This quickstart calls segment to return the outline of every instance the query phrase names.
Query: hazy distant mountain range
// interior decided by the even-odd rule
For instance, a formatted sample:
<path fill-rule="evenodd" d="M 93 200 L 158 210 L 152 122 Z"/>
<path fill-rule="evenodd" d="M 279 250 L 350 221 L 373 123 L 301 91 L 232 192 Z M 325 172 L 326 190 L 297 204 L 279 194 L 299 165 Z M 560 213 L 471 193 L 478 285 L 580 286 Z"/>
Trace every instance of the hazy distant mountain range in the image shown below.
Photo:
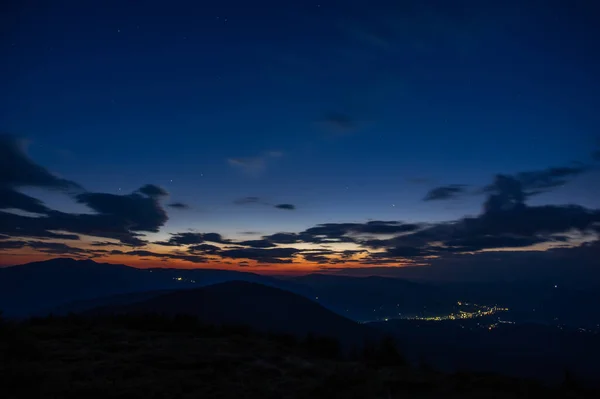
<path fill-rule="evenodd" d="M 516 283 L 458 283 L 438 285 L 384 277 L 351 277 L 336 275 L 313 274 L 283 279 L 244 272 L 213 269 L 140 269 L 122 265 L 102 264 L 89 260 L 77 261 L 66 257 L 5 268 L 0 268 L 0 309 L 8 316 L 25 316 L 50 312 L 57 313 L 84 310 L 99 306 L 137 300 L 136 293 L 140 293 L 142 299 L 154 296 L 154 291 L 194 288 L 235 280 L 253 282 L 290 291 L 310 299 L 345 317 L 361 322 L 418 316 L 447 314 L 455 310 L 457 301 L 466 301 L 486 305 L 497 305 L 508 307 L 512 318 L 519 321 L 532 321 L 549 324 L 565 324 L 574 327 L 597 328 L 600 321 L 600 308 L 596 292 L 551 285 Z"/>

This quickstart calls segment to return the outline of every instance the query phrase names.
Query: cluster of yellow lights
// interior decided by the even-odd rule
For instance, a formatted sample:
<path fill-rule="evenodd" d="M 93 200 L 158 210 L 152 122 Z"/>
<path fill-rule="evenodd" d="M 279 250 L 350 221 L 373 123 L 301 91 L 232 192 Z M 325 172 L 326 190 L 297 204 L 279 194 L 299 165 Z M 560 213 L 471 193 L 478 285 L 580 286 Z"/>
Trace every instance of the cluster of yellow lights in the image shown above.
<path fill-rule="evenodd" d="M 455 320 L 459 320 L 470 319 L 492 315 L 501 312 L 505 312 L 510 309 L 496 306 L 490 307 L 482 305 L 471 304 L 458 301 L 457 304 L 460 306 L 471 306 L 477 309 L 477 310 L 471 312 L 463 311 L 462 310 L 457 313 L 453 313 L 448 315 L 438 316 L 427 316 L 423 317 L 419 316 L 409 318 L 415 320 L 434 321 Z"/>

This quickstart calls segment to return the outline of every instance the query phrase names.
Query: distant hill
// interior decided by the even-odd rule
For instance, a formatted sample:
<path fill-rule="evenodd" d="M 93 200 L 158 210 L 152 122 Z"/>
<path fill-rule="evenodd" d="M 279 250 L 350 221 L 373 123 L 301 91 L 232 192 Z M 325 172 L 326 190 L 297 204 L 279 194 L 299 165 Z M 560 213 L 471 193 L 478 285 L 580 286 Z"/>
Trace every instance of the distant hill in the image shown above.
<path fill-rule="evenodd" d="M 72 302 L 77 302 L 73 310 L 85 310 L 85 301 L 122 294 L 137 293 L 152 291 L 184 289 L 234 280 L 252 281 L 297 291 L 302 288 L 292 282 L 286 282 L 252 273 L 212 269 L 195 269 L 191 270 L 169 269 L 140 269 L 122 265 L 95 262 L 91 260 L 76 260 L 68 258 L 56 258 L 46 261 L 29 263 L 0 269 L 0 309 L 8 317 L 23 317 L 51 311 L 58 307 L 67 310 Z M 99 306 L 91 302 L 91 307 Z"/>
<path fill-rule="evenodd" d="M 168 315 L 186 314 L 196 316 L 205 323 L 231 325 L 246 325 L 260 331 L 287 333 L 302 336 L 311 333 L 322 336 L 336 337 L 344 344 L 362 344 L 365 339 L 375 338 L 379 334 L 367 327 L 341 316 L 306 298 L 288 291 L 255 283 L 240 281 L 231 281 L 201 288 L 172 292 L 134 303 L 122 305 L 107 306 L 88 311 L 88 315 L 109 314 L 133 314 L 154 313 Z"/>
<path fill-rule="evenodd" d="M 456 302 L 456 298 L 448 293 L 441 287 L 394 278 L 372 276 L 368 277 L 355 277 L 319 274 L 311 274 L 293 278 L 294 282 L 300 283 L 312 289 L 314 294 L 323 305 L 341 314 L 356 320 L 365 321 L 377 320 L 386 317 L 403 316 L 426 312 L 445 312 L 450 310 Z"/>

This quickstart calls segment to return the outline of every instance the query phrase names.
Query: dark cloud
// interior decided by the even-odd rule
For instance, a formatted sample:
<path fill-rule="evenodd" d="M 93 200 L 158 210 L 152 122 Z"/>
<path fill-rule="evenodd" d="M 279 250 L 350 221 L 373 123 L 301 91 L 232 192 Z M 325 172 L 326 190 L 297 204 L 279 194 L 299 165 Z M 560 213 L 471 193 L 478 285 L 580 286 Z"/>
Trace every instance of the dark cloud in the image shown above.
<path fill-rule="evenodd" d="M 23 187 L 38 187 L 42 188 L 69 191 L 82 190 L 78 184 L 68 180 L 57 177 L 44 168 L 36 164 L 25 154 L 23 141 L 11 135 L 2 134 L 0 138 L 0 209 L 17 209 L 29 212 L 44 214 L 51 210 L 45 206 L 42 201 L 19 192 L 16 188 Z"/>
<path fill-rule="evenodd" d="M 115 255 L 135 256 L 146 257 L 153 257 L 158 258 L 164 260 L 182 260 L 194 263 L 204 263 L 208 261 L 206 257 L 198 255 L 189 254 L 183 253 L 160 253 L 144 250 L 138 250 L 130 251 L 126 252 L 118 250 L 114 250 L 109 253 Z"/>
<path fill-rule="evenodd" d="M 360 254 L 368 252 L 368 251 L 367 251 L 363 249 L 359 250 L 345 250 L 340 252 L 339 255 L 343 258 L 349 258 L 357 254 Z"/>
<path fill-rule="evenodd" d="M 587 166 L 582 165 L 574 167 L 559 167 L 549 168 L 541 171 L 529 172 L 518 173 L 517 178 L 526 190 L 545 190 L 564 185 L 571 179 L 590 170 Z"/>
<path fill-rule="evenodd" d="M 158 232 L 160 227 L 168 220 L 167 214 L 157 200 L 156 195 L 150 196 L 146 196 L 135 193 L 127 195 L 118 195 L 103 193 L 92 193 L 88 192 L 80 194 L 75 197 L 77 202 L 85 204 L 108 220 L 114 221 L 131 231 L 139 231 Z"/>
<path fill-rule="evenodd" d="M 247 197 L 246 197 L 238 199 L 234 201 L 234 204 L 238 205 L 242 205 L 251 204 L 261 203 L 262 201 L 259 197 L 251 196 Z"/>
<path fill-rule="evenodd" d="M 413 247 L 403 246 L 397 246 L 389 248 L 382 254 L 377 253 L 371 254 L 371 258 L 377 258 L 378 256 L 395 258 L 398 257 L 403 258 L 408 257 L 412 257 L 421 256 L 426 254 L 423 249 Z"/>
<path fill-rule="evenodd" d="M 351 229 L 351 232 L 357 233 L 370 234 L 384 234 L 405 233 L 414 231 L 418 229 L 420 225 L 413 223 L 405 223 L 398 221 L 370 221 L 365 224 L 359 225 Z"/>
<path fill-rule="evenodd" d="M 0 250 L 17 249 L 28 247 L 44 253 L 50 254 L 71 255 L 79 255 L 88 253 L 85 250 L 60 243 L 36 241 L 12 240 L 10 241 L 0 241 Z"/>
<path fill-rule="evenodd" d="M 466 192 L 466 185 L 456 184 L 452 184 L 454 185 L 443 186 L 435 188 L 429 191 L 423 199 L 424 201 L 445 200 L 454 198 Z"/>
<path fill-rule="evenodd" d="M 0 231 L 13 237 L 53 238 L 58 239 L 77 240 L 81 234 L 112 239 L 131 245 L 139 246 L 145 244 L 139 232 L 157 232 L 167 220 L 166 213 L 159 203 L 158 198 L 167 194 L 165 190 L 152 184 L 147 184 L 134 193 L 127 195 L 120 195 L 86 192 L 77 183 L 57 177 L 28 158 L 24 152 L 22 143 L 13 136 L 4 135 L 0 137 L 0 209 L 17 209 L 43 215 L 38 217 L 21 215 L 5 212 L 0 212 Z M 42 201 L 19 192 L 16 188 L 26 186 L 62 190 L 73 196 L 76 201 L 89 207 L 95 214 L 74 214 L 55 211 L 45 206 Z"/>
<path fill-rule="evenodd" d="M 600 210 L 591 210 L 575 205 L 564 205 L 526 206 L 520 204 L 511 209 L 497 209 L 493 208 L 477 218 L 465 218 L 460 223 L 464 233 L 475 235 L 496 235 L 509 234 L 523 236 L 534 236 L 542 234 L 546 235 L 567 232 L 573 230 L 585 231 L 592 228 L 594 224 L 600 222 Z"/>
<path fill-rule="evenodd" d="M 309 242 L 320 242 L 320 240 L 313 240 L 316 238 L 322 238 L 342 240 L 344 242 L 355 242 L 356 240 L 346 235 L 363 235 L 367 234 L 374 235 L 385 235 L 412 232 L 418 229 L 420 225 L 412 223 L 404 223 L 400 221 L 370 221 L 366 223 L 331 223 L 321 224 L 306 230 L 300 234 L 304 241 Z"/>
<path fill-rule="evenodd" d="M 85 250 L 67 245 L 62 243 L 44 242 L 28 242 L 26 245 L 41 252 L 50 254 L 73 255 L 87 254 Z"/>
<path fill-rule="evenodd" d="M 90 245 L 95 247 L 112 246 L 123 246 L 125 245 L 119 242 L 100 241 L 95 241 L 91 243 L 90 244 Z"/>
<path fill-rule="evenodd" d="M 235 200 L 233 204 L 240 205 L 248 205 L 252 204 L 271 205 L 259 197 L 250 196 Z M 296 209 L 295 205 L 291 204 L 277 204 L 272 206 L 276 207 L 274 208 L 285 210 L 294 210 Z"/>
<path fill-rule="evenodd" d="M 291 244 L 295 243 L 302 242 L 300 235 L 296 233 L 286 232 L 282 232 L 280 233 L 276 233 L 271 235 L 263 236 L 263 238 L 270 241 L 275 243 L 286 244 Z"/>
<path fill-rule="evenodd" d="M 291 204 L 278 204 L 273 206 L 276 207 L 274 208 L 285 210 L 294 210 L 296 209 L 295 205 Z"/>
<path fill-rule="evenodd" d="M 169 194 L 166 190 L 161 187 L 158 186 L 153 184 L 147 184 L 143 186 L 137 191 L 139 192 L 146 195 L 150 197 L 157 197 L 168 196 Z"/>
<path fill-rule="evenodd" d="M 443 250 L 448 250 L 456 252 L 472 252 L 492 248 L 498 249 L 501 248 L 509 248 L 526 247 L 543 242 L 547 241 L 547 238 L 539 237 L 534 237 L 503 235 L 483 235 L 481 236 L 465 237 L 461 238 L 451 239 L 444 242 L 444 245 L 451 248 L 440 249 Z"/>
<path fill-rule="evenodd" d="M 490 209 L 496 208 L 500 202 L 504 206 L 524 203 L 527 198 L 536 195 L 546 192 L 554 188 L 559 187 L 564 185 L 577 176 L 589 171 L 589 167 L 582 165 L 574 167 L 554 167 L 538 171 L 526 172 L 521 172 L 515 175 L 504 175 L 500 174 L 496 176 L 492 184 L 484 188 L 483 192 L 492 194 L 486 203 Z"/>
<path fill-rule="evenodd" d="M 129 245 L 140 246 L 146 243 L 141 237 L 141 232 L 157 232 L 167 219 L 167 215 L 155 198 L 149 197 L 136 193 L 122 196 L 111 194 L 85 192 L 75 196 L 77 201 L 88 206 L 97 213 L 91 214 L 73 214 L 56 211 L 46 211 L 46 216 L 34 217 L 12 214 L 5 212 L 0 212 L 0 231 L 15 237 L 36 237 L 40 238 L 77 239 L 79 234 L 113 239 Z"/>
<path fill-rule="evenodd" d="M 210 254 L 214 254 L 221 250 L 221 248 L 217 246 L 209 244 L 195 244 L 197 245 L 192 245 L 188 247 L 188 251 L 191 253 L 199 252 L 202 253 Z"/>
<path fill-rule="evenodd" d="M 583 233 L 592 233 L 600 223 L 600 210 L 593 210 L 575 205 L 557 205 L 529 206 L 525 203 L 527 196 L 524 191 L 522 182 L 510 176 L 498 175 L 493 185 L 488 188 L 489 195 L 484 204 L 482 215 L 475 217 L 468 217 L 449 223 L 442 223 L 426 226 L 411 234 L 406 234 L 387 239 L 369 239 L 359 242 L 366 248 L 383 249 L 389 254 L 399 254 L 395 250 L 400 247 L 402 254 L 408 248 L 414 248 L 417 255 L 430 255 L 451 252 L 470 252 L 488 249 L 526 247 L 540 243 L 557 241 L 557 236 L 574 230 Z M 538 187 L 549 182 L 545 178 L 540 180 L 536 179 Z M 571 174 L 565 171 L 558 172 L 554 171 L 553 175 Z"/>
<path fill-rule="evenodd" d="M 508 198 L 520 203 L 524 202 L 527 197 L 543 193 L 551 189 L 564 185 L 571 179 L 589 170 L 588 166 L 582 165 L 570 167 L 554 167 L 538 171 L 522 172 L 512 175 L 504 175 L 500 174 L 495 177 L 494 182 L 483 189 L 483 193 L 495 193 L 495 195 L 489 198 L 489 205 L 493 207 L 499 201 L 506 202 Z M 456 184 L 438 187 L 429 191 L 424 198 L 424 201 L 445 200 L 455 198 L 466 193 L 466 185 Z"/>
<path fill-rule="evenodd" d="M 587 167 L 578 167 L 550 168 L 536 172 L 525 172 L 514 175 L 497 175 L 493 183 L 485 188 L 484 192 L 488 194 L 483 206 L 483 211 L 478 217 L 468 217 L 452 222 L 427 225 L 415 225 L 415 230 L 389 238 L 369 238 L 356 241 L 365 248 L 384 251 L 371 254 L 371 258 L 417 257 L 421 256 L 480 251 L 485 249 L 522 248 L 546 242 L 557 242 L 559 237 L 567 232 L 594 233 L 600 223 L 600 210 L 587 209 L 576 205 L 556 205 L 530 206 L 526 204 L 527 199 L 531 196 L 565 183 L 571 178 L 585 172 Z M 358 230 L 354 224 L 326 224 L 305 231 L 315 235 L 337 236 L 355 231 L 368 232 L 364 224 Z M 447 190 L 448 187 L 432 190 L 426 199 L 443 199 L 461 192 L 460 190 Z"/>
<path fill-rule="evenodd" d="M 27 243 L 26 241 L 14 240 L 3 240 L 1 241 L 0 242 L 0 251 L 2 250 L 17 249 L 23 248 Z"/>
<path fill-rule="evenodd" d="M 172 234 L 169 240 L 165 242 L 156 242 L 156 244 L 168 246 L 175 246 L 186 245 L 201 244 L 205 242 L 225 243 L 229 243 L 231 241 L 224 238 L 218 233 L 206 233 L 186 232 L 178 233 Z"/>
<path fill-rule="evenodd" d="M 382 240 L 374 239 L 361 241 L 360 244 L 366 248 L 390 250 L 394 248 L 415 248 L 423 255 L 431 255 L 449 252 L 468 252 L 491 249 L 524 247 L 545 242 L 557 241 L 556 235 L 570 231 L 591 232 L 600 221 L 600 210 L 590 210 L 576 205 L 557 206 L 553 205 L 539 206 L 527 206 L 522 203 L 509 208 L 486 207 L 486 212 L 477 217 L 470 217 L 449 223 L 443 223 L 431 225 L 413 233 Z"/>
<path fill-rule="evenodd" d="M 484 204 L 484 212 L 488 213 L 492 212 L 512 209 L 524 206 L 524 203 L 527 196 L 524 191 L 522 182 L 518 179 L 511 176 L 501 175 L 497 175 L 492 185 L 486 187 L 485 192 L 491 193 Z"/>
<path fill-rule="evenodd" d="M 301 251 L 300 249 L 292 248 L 273 248 L 269 249 L 259 248 L 243 248 L 241 249 L 230 249 L 219 252 L 219 255 L 225 258 L 238 259 L 247 259 L 254 260 L 260 263 L 293 263 L 292 257 Z"/>
<path fill-rule="evenodd" d="M 351 259 L 352 255 L 369 252 L 365 250 L 349 250 L 337 251 L 325 249 L 311 249 L 309 250 L 303 250 L 301 254 L 306 260 L 310 262 L 314 262 L 320 264 L 329 264 L 348 263 L 357 262 L 357 260 Z"/>
<path fill-rule="evenodd" d="M 310 262 L 314 262 L 320 264 L 330 263 L 330 258 L 326 256 L 317 254 L 307 253 L 303 253 L 302 255 L 306 261 Z"/>
<path fill-rule="evenodd" d="M 190 206 L 184 203 L 178 202 L 172 202 L 174 203 L 170 203 L 166 206 L 168 206 L 175 209 L 180 209 L 182 210 L 191 208 L 190 207 Z"/>
<path fill-rule="evenodd" d="M 0 232 L 11 237 L 22 237 L 45 238 L 72 240 L 78 240 L 79 236 L 75 234 L 57 232 L 54 230 L 65 230 L 60 228 L 54 223 L 50 217 L 31 217 L 0 211 Z"/>
<path fill-rule="evenodd" d="M 82 189 L 77 183 L 57 177 L 44 168 L 36 164 L 25 154 L 23 141 L 11 135 L 3 134 L 0 137 L 0 187 L 5 188 L 23 187 L 27 186 L 69 190 L 72 189 Z"/>
<path fill-rule="evenodd" d="M 42 201 L 24 194 L 16 190 L 8 188 L 4 188 L 0 186 L 0 209 L 18 209 L 29 212 L 43 214 L 50 212 L 50 209 L 46 207 Z"/>
<path fill-rule="evenodd" d="M 600 255 L 600 240 L 576 247 L 564 248 L 556 248 L 545 251 L 490 251 L 471 254 L 449 254 L 429 261 L 426 267 L 420 264 L 414 266 L 390 267 L 355 267 L 351 268 L 341 267 L 326 267 L 324 271 L 340 273 L 346 275 L 366 276 L 375 275 L 430 281 L 458 282 L 473 281 L 482 282 L 514 281 L 543 282 L 549 284 L 571 284 L 579 288 L 586 286 L 595 287 L 600 279 L 600 270 L 597 266 Z"/>
<path fill-rule="evenodd" d="M 241 246 L 244 246 L 256 248 L 271 248 L 276 246 L 277 245 L 268 240 L 264 239 L 260 240 L 248 240 L 235 243 Z"/>
<path fill-rule="evenodd" d="M 299 233 L 283 232 L 262 237 L 274 243 L 286 244 L 301 243 L 313 243 L 317 244 L 334 243 L 357 243 L 364 241 L 355 236 L 366 235 L 389 235 L 412 232 L 420 228 L 420 224 L 409 223 L 405 223 L 398 221 L 372 221 L 365 223 L 329 223 L 317 225 Z"/>

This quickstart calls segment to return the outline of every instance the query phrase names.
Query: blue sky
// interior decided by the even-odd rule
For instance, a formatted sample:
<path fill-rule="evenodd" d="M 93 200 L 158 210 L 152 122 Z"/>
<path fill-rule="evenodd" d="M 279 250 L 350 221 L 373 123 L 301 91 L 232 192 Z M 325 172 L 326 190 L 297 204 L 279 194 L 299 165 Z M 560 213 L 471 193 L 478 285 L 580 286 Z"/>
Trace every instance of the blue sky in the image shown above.
<path fill-rule="evenodd" d="M 576 204 L 591 208 L 598 207 L 598 173 L 591 154 L 600 145 L 599 80 L 594 72 L 600 68 L 593 38 L 600 34 L 592 16 L 597 6 L 590 2 L 456 1 L 325 1 L 305 2 L 245 1 L 144 3 L 59 1 L 51 4 L 33 1 L 26 4 L 12 3 L 1 48 L 6 60 L 0 80 L 6 94 L 0 101 L 1 130 L 28 140 L 28 156 L 54 174 L 78 183 L 90 191 L 124 195 L 150 182 L 168 190 L 171 200 L 188 204 L 190 209 L 169 211 L 169 220 L 160 230 L 160 237 L 188 229 L 219 232 L 238 239 L 245 230 L 269 234 L 281 231 L 300 231 L 321 223 L 384 220 L 432 223 L 480 214 L 485 197 L 480 190 L 493 181 L 494 176 L 586 164 L 588 169 L 569 178 L 567 184 L 531 198 L 529 204 Z M 24 187 L 59 211 L 90 211 L 67 195 Z M 463 184 L 468 193 L 445 201 L 422 201 L 426 194 L 436 187 Z M 294 204 L 292 212 L 261 204 L 235 205 L 234 200 L 254 195 L 269 204 Z"/>

